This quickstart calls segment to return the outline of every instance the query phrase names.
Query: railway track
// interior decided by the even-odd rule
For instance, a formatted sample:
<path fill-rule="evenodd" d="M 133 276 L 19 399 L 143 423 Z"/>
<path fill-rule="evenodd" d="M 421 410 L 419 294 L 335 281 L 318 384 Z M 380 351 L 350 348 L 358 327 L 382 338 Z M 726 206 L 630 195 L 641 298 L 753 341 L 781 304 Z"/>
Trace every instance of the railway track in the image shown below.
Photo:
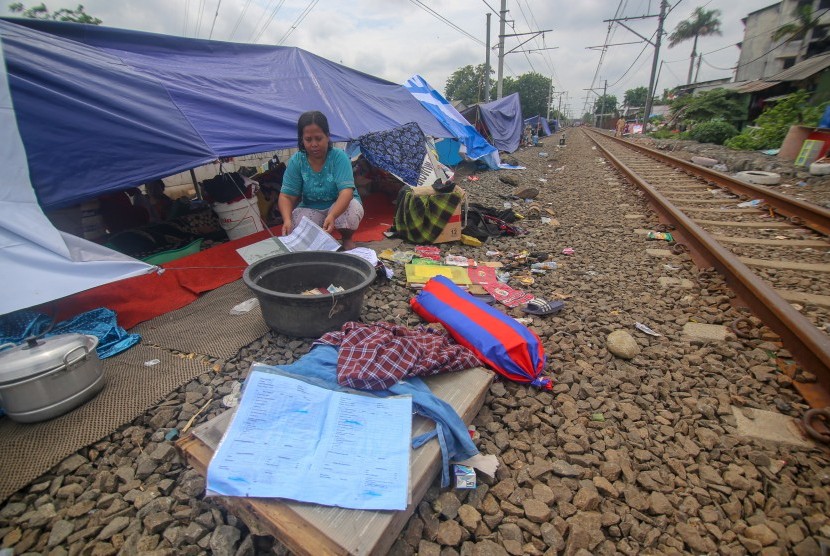
<path fill-rule="evenodd" d="M 830 211 L 780 194 L 772 189 L 742 182 L 725 175 L 625 140 L 619 140 L 598 132 L 585 130 L 601 154 L 645 193 L 674 238 L 673 250 L 688 250 L 698 266 L 713 267 L 722 274 L 741 302 L 778 334 L 801 367 L 816 377 L 816 382 L 794 382 L 811 407 L 830 407 L 830 236 Z"/>

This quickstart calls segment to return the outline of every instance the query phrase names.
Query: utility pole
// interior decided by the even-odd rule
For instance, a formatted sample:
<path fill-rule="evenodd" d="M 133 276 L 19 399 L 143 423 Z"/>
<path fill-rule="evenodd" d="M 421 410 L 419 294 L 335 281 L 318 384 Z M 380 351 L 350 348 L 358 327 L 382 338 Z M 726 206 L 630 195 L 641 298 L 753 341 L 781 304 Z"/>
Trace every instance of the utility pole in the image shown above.
<path fill-rule="evenodd" d="M 648 130 L 648 122 L 652 106 L 657 69 L 657 65 L 659 58 L 660 48 L 668 3 L 667 0 L 661 0 L 657 34 L 655 41 L 655 47 L 648 92 L 644 111 L 643 128 L 645 134 Z"/>
<path fill-rule="evenodd" d="M 502 98 L 503 86 L 504 45 L 505 41 L 505 30 L 507 7 L 507 0 L 501 0 L 500 15 L 499 51 L 498 69 L 497 76 L 497 99 Z"/>
<path fill-rule="evenodd" d="M 489 83 L 490 67 L 490 36 L 491 14 L 489 11 L 486 15 L 486 52 L 484 78 L 484 102 L 490 102 L 490 87 Z"/>
<path fill-rule="evenodd" d="M 607 78 L 604 82 L 602 101 L 602 108 L 600 128 L 604 130 L 605 120 L 605 112 L 607 108 Z"/>
<path fill-rule="evenodd" d="M 696 69 L 694 82 L 696 83 L 698 82 L 700 67 L 702 59 L 703 54 L 701 52 L 698 56 L 697 65 Z"/>
<path fill-rule="evenodd" d="M 499 55 L 497 81 L 497 98 L 500 99 L 503 95 L 503 68 L 505 55 L 512 53 L 525 44 L 540 35 L 544 36 L 545 32 L 553 31 L 551 29 L 526 33 L 505 34 L 506 17 L 507 11 L 506 0 L 501 0 L 500 19 L 499 50 Z M 505 39 L 508 37 L 516 37 L 530 35 L 530 37 L 512 49 L 506 52 L 504 51 Z M 542 50 L 551 50 L 559 48 L 557 47 L 552 47 L 548 48 L 544 48 L 528 50 L 522 52 L 532 52 Z"/>
<path fill-rule="evenodd" d="M 549 93 L 547 101 L 547 119 L 549 120 L 551 117 L 551 109 L 553 93 L 554 90 L 553 85 L 552 79 L 551 78 L 549 89 Z"/>

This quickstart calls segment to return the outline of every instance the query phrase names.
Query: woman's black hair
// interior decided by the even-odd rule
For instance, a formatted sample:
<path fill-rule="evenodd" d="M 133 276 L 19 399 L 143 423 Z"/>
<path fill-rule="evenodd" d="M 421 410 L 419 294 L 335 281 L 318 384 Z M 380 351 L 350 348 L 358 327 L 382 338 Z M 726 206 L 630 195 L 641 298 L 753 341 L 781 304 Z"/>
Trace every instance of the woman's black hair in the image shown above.
<path fill-rule="evenodd" d="M 303 136 L 304 128 L 310 125 L 314 124 L 318 125 L 326 136 L 330 138 L 329 124 L 325 115 L 319 111 L 307 111 L 300 116 L 297 123 L 298 141 L 298 147 L 300 151 L 305 152 L 305 148 L 303 142 Z M 331 140 L 328 144 L 328 150 L 332 150 L 333 146 Z"/>

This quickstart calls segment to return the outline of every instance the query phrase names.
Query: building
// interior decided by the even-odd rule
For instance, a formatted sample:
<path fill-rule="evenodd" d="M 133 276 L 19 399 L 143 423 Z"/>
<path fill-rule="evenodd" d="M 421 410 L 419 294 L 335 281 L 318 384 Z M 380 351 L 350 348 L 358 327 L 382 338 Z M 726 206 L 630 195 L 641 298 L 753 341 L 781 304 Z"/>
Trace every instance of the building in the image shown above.
<path fill-rule="evenodd" d="M 759 80 L 773 76 L 813 56 L 830 51 L 830 0 L 782 0 L 782 1 L 750 13 L 742 20 L 745 26 L 744 40 L 739 45 L 741 51 L 735 77 L 736 82 Z M 779 28 L 789 23 L 800 24 L 798 13 L 803 7 L 810 7 L 814 18 L 819 18 L 803 32 L 789 38 L 783 38 L 776 41 L 772 37 Z"/>

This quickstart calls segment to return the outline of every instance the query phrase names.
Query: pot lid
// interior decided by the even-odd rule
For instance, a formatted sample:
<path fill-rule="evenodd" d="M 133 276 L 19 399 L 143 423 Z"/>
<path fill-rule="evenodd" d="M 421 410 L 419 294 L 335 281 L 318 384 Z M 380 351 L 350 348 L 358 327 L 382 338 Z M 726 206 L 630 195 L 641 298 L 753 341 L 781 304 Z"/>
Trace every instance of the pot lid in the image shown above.
<path fill-rule="evenodd" d="M 64 358 L 71 353 L 72 362 L 81 357 L 87 352 L 94 351 L 98 344 L 98 337 L 74 333 L 72 334 L 62 334 L 40 339 L 28 339 L 21 344 L 14 347 L 0 351 L 0 384 L 5 384 L 40 374 L 44 372 L 64 365 Z"/>

